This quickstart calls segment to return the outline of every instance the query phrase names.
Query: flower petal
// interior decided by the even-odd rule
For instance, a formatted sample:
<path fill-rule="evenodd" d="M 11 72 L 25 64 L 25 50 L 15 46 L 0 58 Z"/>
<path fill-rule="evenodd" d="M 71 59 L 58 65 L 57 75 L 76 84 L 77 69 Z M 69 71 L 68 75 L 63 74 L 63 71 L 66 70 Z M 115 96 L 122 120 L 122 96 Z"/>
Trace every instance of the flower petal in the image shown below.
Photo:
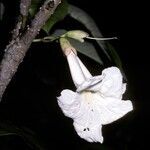
<path fill-rule="evenodd" d="M 78 86 L 82 84 L 85 80 L 85 77 L 78 61 L 78 59 L 76 55 L 76 53 L 75 55 L 72 51 L 67 57 L 68 62 L 72 78 L 74 83 L 77 88 L 78 88 Z"/>
<path fill-rule="evenodd" d="M 126 84 L 124 84 L 122 80 L 122 76 L 120 70 L 116 67 L 111 67 L 106 69 L 105 68 L 102 72 L 102 75 L 100 76 L 101 80 L 101 82 L 97 82 L 97 84 L 94 84 L 90 86 L 85 90 L 87 90 L 95 92 L 100 92 L 103 96 L 119 98 L 122 99 L 122 94 L 125 92 L 126 88 Z"/>
<path fill-rule="evenodd" d="M 96 94 L 94 95 L 95 103 L 95 109 L 99 111 L 98 112 L 100 119 L 101 124 L 103 124 L 103 125 L 111 123 L 119 119 L 125 115 L 129 112 L 133 110 L 133 106 L 130 100 L 122 100 L 114 98 L 102 98 Z"/>
<path fill-rule="evenodd" d="M 95 85 L 96 87 L 98 83 L 99 84 L 102 80 L 102 76 L 93 76 L 95 77 L 91 77 L 87 79 L 79 86 L 78 87 L 76 91 L 79 92 L 81 92 L 85 90 L 88 91 L 94 91 L 95 89 Z"/>
<path fill-rule="evenodd" d="M 61 96 L 59 97 L 57 97 L 59 107 L 61 108 L 65 116 L 72 118 L 74 118 L 78 116 L 78 113 L 80 105 L 81 102 L 78 94 L 70 90 L 66 90 L 68 89 L 64 90 L 61 92 Z"/>
<path fill-rule="evenodd" d="M 112 67 L 108 68 L 104 70 L 103 69 L 102 76 L 104 76 L 103 80 L 101 84 L 100 92 L 106 96 L 114 97 L 118 98 L 122 98 L 122 94 L 124 93 L 126 88 L 126 84 L 123 84 L 123 80 L 122 82 L 123 78 L 122 75 L 120 71 L 117 67 Z"/>
<path fill-rule="evenodd" d="M 91 74 L 82 62 L 77 56 L 77 59 L 79 63 L 83 73 L 86 79 L 91 78 L 93 76 Z"/>
<path fill-rule="evenodd" d="M 101 128 L 103 127 L 99 124 L 98 126 L 94 126 L 89 128 L 90 127 L 83 126 L 75 122 L 73 124 L 76 131 L 79 136 L 89 142 L 98 142 L 103 143 L 103 138 Z"/>

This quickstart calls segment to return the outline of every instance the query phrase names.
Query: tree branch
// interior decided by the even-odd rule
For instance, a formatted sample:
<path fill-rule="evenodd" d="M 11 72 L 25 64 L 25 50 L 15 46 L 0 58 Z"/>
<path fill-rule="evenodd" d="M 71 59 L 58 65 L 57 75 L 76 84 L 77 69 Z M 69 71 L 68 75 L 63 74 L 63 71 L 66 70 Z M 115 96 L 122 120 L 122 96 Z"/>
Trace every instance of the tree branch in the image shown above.
<path fill-rule="evenodd" d="M 24 34 L 19 37 L 11 44 L 10 44 L 6 47 L 4 56 L 2 61 L 0 65 L 0 101 L 7 86 L 15 73 L 16 72 L 19 65 L 22 62 L 25 55 L 33 40 L 39 32 L 42 27 L 48 19 L 54 12 L 56 8 L 59 4 L 62 1 L 60 0 L 46 0 L 42 7 L 40 9 L 35 16 L 35 17 L 31 22 L 30 26 L 28 27 L 24 33 Z"/>

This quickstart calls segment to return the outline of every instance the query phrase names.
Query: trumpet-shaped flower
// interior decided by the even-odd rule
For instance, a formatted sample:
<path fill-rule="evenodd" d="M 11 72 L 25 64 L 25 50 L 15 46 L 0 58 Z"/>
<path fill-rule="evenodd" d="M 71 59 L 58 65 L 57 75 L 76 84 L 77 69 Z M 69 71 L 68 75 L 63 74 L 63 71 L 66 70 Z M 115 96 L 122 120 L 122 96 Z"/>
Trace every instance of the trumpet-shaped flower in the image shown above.
<path fill-rule="evenodd" d="M 65 116 L 72 118 L 74 127 L 78 135 L 82 138 L 90 142 L 103 142 L 102 130 L 102 126 L 113 122 L 122 117 L 133 109 L 132 104 L 130 100 L 122 100 L 122 96 L 126 89 L 126 84 L 122 80 L 122 76 L 120 71 L 117 67 L 113 67 L 107 68 L 102 71 L 102 75 L 96 76 L 92 76 L 90 73 L 75 53 L 72 51 L 69 53 L 67 53 L 67 59 L 73 81 L 77 89 L 76 92 L 66 89 L 61 92 L 61 96 L 58 99 L 58 104 L 62 110 Z"/>

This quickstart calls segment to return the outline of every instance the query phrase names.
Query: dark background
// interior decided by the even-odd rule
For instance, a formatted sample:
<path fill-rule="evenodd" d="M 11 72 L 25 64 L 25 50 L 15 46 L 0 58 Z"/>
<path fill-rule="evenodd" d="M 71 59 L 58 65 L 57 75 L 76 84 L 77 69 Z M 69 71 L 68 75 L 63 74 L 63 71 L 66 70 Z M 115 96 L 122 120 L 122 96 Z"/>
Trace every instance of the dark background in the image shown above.
<path fill-rule="evenodd" d="M 79 138 L 73 128 L 71 119 L 65 117 L 62 113 L 57 104 L 56 98 L 62 89 L 67 88 L 74 89 L 69 72 L 66 60 L 61 51 L 57 43 L 49 44 L 33 44 L 27 53 L 23 63 L 20 66 L 16 74 L 8 87 L 3 100 L 0 105 L 0 122 L 13 125 L 21 128 L 25 127 L 35 132 L 35 136 L 43 146 L 47 149 L 60 149 L 99 150 L 116 150 L 145 149 L 149 144 L 149 122 L 150 113 L 149 104 L 150 104 L 148 96 L 149 92 L 148 53 L 148 48 L 144 48 L 144 45 L 147 45 L 146 40 L 143 45 L 144 34 L 142 33 L 146 32 L 145 26 L 146 8 L 140 3 L 131 4 L 131 2 L 125 1 L 126 2 L 121 1 L 119 2 L 114 0 L 113 2 L 96 0 L 89 1 L 83 0 L 74 0 L 76 1 L 69 0 L 69 2 L 81 8 L 90 14 L 96 22 L 105 37 L 117 36 L 120 39 L 113 43 L 119 54 L 123 63 L 123 67 L 128 80 L 128 88 L 125 96 L 133 101 L 134 111 L 130 113 L 121 119 L 113 123 L 103 127 L 104 144 L 91 144 Z M 16 17 L 18 4 L 17 1 L 4 0 L 3 2 L 6 8 L 4 22 L 0 24 L 0 43 L 1 57 L 2 55 L 2 51 L 7 43 L 10 36 L 10 32 L 14 25 Z M 0 136 L 0 150 L 14 150 L 18 149 L 23 150 L 37 149 L 38 148 L 29 146 L 27 141 L 17 136 Z M 82 55 L 79 55 L 83 61 L 88 67 L 93 74 L 100 74 L 102 67 L 93 61 Z M 84 29 L 79 24 L 67 17 L 64 22 L 60 22 L 56 27 L 75 29 L 73 28 Z M 107 67 L 114 64 L 109 62 L 108 62 L 104 56 L 105 67 Z"/>

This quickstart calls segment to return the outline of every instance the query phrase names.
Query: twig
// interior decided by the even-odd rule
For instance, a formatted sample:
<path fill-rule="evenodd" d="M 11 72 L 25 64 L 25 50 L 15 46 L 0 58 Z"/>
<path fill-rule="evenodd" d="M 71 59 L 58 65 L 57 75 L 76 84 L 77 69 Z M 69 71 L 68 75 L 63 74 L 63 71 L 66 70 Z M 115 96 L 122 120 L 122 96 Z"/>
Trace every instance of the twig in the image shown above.
<path fill-rule="evenodd" d="M 46 0 L 45 2 L 35 16 L 35 18 L 31 21 L 31 25 L 30 25 L 22 36 L 16 39 L 14 43 L 11 45 L 6 47 L 4 56 L 2 61 L 0 65 L 0 100 L 7 86 L 15 73 L 16 72 L 19 65 L 22 62 L 25 55 L 33 40 L 39 32 L 42 27 L 48 19 L 54 12 L 56 8 L 59 4 L 62 1 L 60 0 Z"/>
<path fill-rule="evenodd" d="M 55 40 L 59 39 L 59 37 L 47 36 L 46 37 L 37 39 L 34 39 L 33 42 L 53 42 Z"/>

